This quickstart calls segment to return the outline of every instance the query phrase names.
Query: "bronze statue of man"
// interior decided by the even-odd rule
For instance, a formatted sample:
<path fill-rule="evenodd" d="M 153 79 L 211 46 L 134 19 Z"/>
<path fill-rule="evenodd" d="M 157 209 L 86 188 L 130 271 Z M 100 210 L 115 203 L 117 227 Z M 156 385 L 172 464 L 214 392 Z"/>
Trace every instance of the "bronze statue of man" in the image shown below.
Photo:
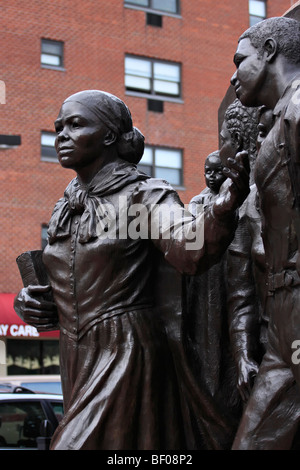
<path fill-rule="evenodd" d="M 282 17 L 267 19 L 253 26 L 243 33 L 239 40 L 234 60 L 237 69 L 231 79 L 231 83 L 235 88 L 237 96 L 245 106 L 257 106 L 264 105 L 273 111 L 274 124 L 261 146 L 255 166 L 255 180 L 259 194 L 262 219 L 262 232 L 267 272 L 267 299 L 266 308 L 269 316 L 268 339 L 267 349 L 265 354 L 233 445 L 233 449 L 291 449 L 300 419 L 300 363 L 295 358 L 295 349 L 300 338 L 300 279 L 297 263 L 300 247 L 299 228 L 299 201 L 300 187 L 299 168 L 300 158 L 299 135 L 300 113 L 300 23 L 292 19 Z"/>

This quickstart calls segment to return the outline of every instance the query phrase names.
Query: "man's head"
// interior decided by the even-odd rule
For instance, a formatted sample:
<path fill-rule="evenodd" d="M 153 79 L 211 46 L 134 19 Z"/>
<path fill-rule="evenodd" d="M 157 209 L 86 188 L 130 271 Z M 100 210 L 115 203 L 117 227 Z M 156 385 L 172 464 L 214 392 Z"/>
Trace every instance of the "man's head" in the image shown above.
<path fill-rule="evenodd" d="M 280 79 L 280 73 L 284 73 L 287 68 L 300 66 L 300 22 L 289 18 L 279 17 L 268 19 L 256 24 L 244 32 L 239 39 L 238 47 L 234 57 L 234 61 L 237 69 L 231 79 L 231 83 L 235 88 L 237 96 L 245 106 L 252 106 L 269 105 L 277 101 L 280 97 L 275 95 L 277 89 L 279 93 L 281 88 L 276 85 Z"/>
<path fill-rule="evenodd" d="M 277 47 L 277 53 L 281 54 L 293 63 L 300 63 L 300 22 L 291 18 L 281 17 L 276 17 L 272 18 L 269 18 L 254 25 L 245 31 L 239 38 L 239 43 L 242 39 L 249 38 L 251 45 L 256 49 L 260 58 L 265 50 L 266 44 L 269 39 L 276 41 Z"/>

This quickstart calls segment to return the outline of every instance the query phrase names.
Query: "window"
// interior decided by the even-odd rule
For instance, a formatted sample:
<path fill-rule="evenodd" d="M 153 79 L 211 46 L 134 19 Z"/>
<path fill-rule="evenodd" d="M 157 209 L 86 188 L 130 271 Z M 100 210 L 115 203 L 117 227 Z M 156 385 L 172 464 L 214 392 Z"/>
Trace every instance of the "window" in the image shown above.
<path fill-rule="evenodd" d="M 54 146 L 56 137 L 56 133 L 52 132 L 48 132 L 42 131 L 41 134 L 41 159 L 45 161 L 58 162 L 57 154 Z"/>
<path fill-rule="evenodd" d="M 63 42 L 50 40 L 46 39 L 41 39 L 41 64 L 46 67 L 50 68 L 61 69 L 63 68 Z"/>
<path fill-rule="evenodd" d="M 180 64 L 151 59 L 143 58 L 135 56 L 125 56 L 125 86 L 127 91 L 132 92 L 138 92 L 156 99 L 169 98 L 180 98 L 181 94 L 181 68 Z"/>
<path fill-rule="evenodd" d="M 34 339 L 18 339 L 18 342 L 14 339 L 7 339 L 7 345 L 6 352 L 7 356 L 6 360 L 7 364 L 7 375 L 19 375 L 54 374 L 60 374 L 59 353 L 59 341 L 55 339 L 44 340 Z M 23 387 L 26 380 L 24 376 Z"/>
<path fill-rule="evenodd" d="M 179 0 L 125 0 L 125 2 L 124 2 L 126 6 L 135 6 L 141 9 L 158 11 L 161 12 L 172 14 L 178 14 L 180 13 L 179 4 Z"/>
<path fill-rule="evenodd" d="M 266 17 L 266 2 L 262 0 L 249 0 L 249 8 L 250 22 L 250 26 L 252 26 L 257 23 L 265 19 Z"/>
<path fill-rule="evenodd" d="M 162 27 L 162 16 L 154 13 L 147 13 L 146 16 L 146 24 L 149 25 L 157 27 Z"/>
<path fill-rule="evenodd" d="M 2 149 L 14 148 L 20 145 L 21 145 L 21 136 L 19 135 L 5 135 L 1 134 L 0 137 L 0 148 Z"/>
<path fill-rule="evenodd" d="M 163 179 L 167 181 L 172 185 L 176 186 L 180 186 L 183 184 L 182 171 L 182 151 L 178 149 L 165 148 L 159 147 L 145 146 L 144 154 L 138 166 L 140 170 L 153 177 Z"/>

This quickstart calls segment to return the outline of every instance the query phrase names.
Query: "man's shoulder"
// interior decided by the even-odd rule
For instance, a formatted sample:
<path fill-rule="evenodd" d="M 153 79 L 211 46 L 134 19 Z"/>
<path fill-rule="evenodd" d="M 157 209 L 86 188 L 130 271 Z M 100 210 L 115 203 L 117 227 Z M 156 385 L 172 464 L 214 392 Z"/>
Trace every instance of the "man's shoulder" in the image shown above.
<path fill-rule="evenodd" d="M 300 116 L 300 73 L 299 76 L 292 81 L 289 88 L 289 91 L 286 97 L 285 102 L 284 119 L 290 121 L 299 120 Z"/>

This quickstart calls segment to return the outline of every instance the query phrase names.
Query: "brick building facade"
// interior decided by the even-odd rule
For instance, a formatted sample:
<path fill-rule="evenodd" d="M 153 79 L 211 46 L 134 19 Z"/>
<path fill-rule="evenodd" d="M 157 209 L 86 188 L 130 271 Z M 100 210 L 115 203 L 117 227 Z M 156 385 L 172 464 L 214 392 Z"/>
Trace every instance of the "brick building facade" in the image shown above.
<path fill-rule="evenodd" d="M 214 2 L 210 0 L 111 0 L 107 2 L 97 0 L 59 0 L 31 1 L 11 0 L 1 4 L 1 68 L 0 73 L 1 87 L 0 173 L 1 189 L 0 212 L 0 293 L 16 293 L 22 286 L 15 259 L 18 254 L 28 249 L 40 249 L 42 226 L 47 224 L 55 203 L 74 174 L 71 170 L 63 170 L 57 162 L 41 157 L 41 134 L 49 137 L 54 130 L 53 124 L 63 100 L 72 93 L 85 89 L 100 89 L 111 92 L 125 101 L 131 110 L 134 123 L 145 135 L 150 157 L 158 150 L 175 151 L 179 164 L 167 169 L 160 168 L 157 175 L 164 171 L 180 179 L 176 186 L 184 204 L 204 188 L 203 166 L 205 157 L 218 148 L 218 108 L 227 90 L 234 67 L 232 60 L 239 35 L 249 26 L 249 0 Z M 290 0 L 270 0 L 266 2 L 251 2 L 255 5 L 266 3 L 266 16 L 281 16 L 294 2 Z M 141 74 L 134 69 L 137 63 L 141 65 Z"/>

